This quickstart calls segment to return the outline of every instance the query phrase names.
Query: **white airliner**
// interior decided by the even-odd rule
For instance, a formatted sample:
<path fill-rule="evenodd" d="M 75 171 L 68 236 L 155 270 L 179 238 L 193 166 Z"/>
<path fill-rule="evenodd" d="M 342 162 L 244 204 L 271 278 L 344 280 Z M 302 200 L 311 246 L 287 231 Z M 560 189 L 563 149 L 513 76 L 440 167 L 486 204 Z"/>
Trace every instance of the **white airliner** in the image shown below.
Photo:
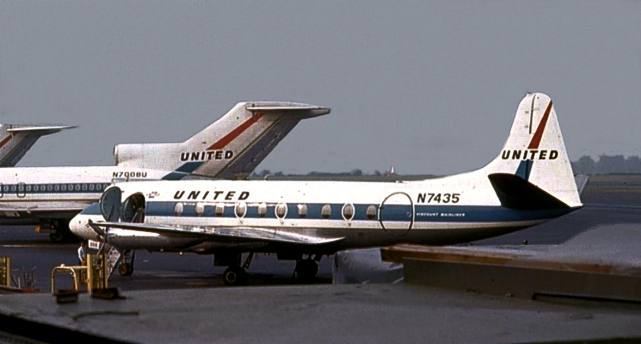
<path fill-rule="evenodd" d="M 98 200 L 105 188 L 115 180 L 174 180 L 186 178 L 241 178 L 250 173 L 267 155 L 301 120 L 330 113 L 330 109 L 301 103 L 281 102 L 241 102 L 218 120 L 185 142 L 179 143 L 117 145 L 114 151 L 117 166 L 0 168 L 0 224 L 36 224 L 39 229 L 50 228 L 52 241 L 65 240 L 70 233 L 68 229 L 68 221 L 80 211 Z"/>
<path fill-rule="evenodd" d="M 47 125 L 13 124 L 0 124 L 0 167 L 13 167 L 37 141 L 42 136 L 48 135 L 68 129 L 75 128 L 75 126 Z"/>
<path fill-rule="evenodd" d="M 416 243 L 434 245 L 453 244 L 495 236 L 539 224 L 578 209 L 582 206 L 553 105 L 549 97 L 540 93 L 526 94 L 519 106 L 508 140 L 496 159 L 480 170 L 441 178 L 406 182 L 250 181 L 170 181 L 119 183 L 105 190 L 100 203 L 87 208 L 71 221 L 71 230 L 82 238 L 105 242 L 125 253 L 137 249 L 214 254 L 214 265 L 229 266 L 223 275 L 225 283 L 230 285 L 242 283 L 254 253 L 276 253 L 280 259 L 297 260 L 296 272 L 301 279 L 316 276 L 319 258 L 346 249 L 383 246 L 398 243 Z M 133 266 L 119 267 L 119 272 L 127 274 L 133 272 Z M 248 253 L 247 261 L 241 267 L 241 253 Z"/>

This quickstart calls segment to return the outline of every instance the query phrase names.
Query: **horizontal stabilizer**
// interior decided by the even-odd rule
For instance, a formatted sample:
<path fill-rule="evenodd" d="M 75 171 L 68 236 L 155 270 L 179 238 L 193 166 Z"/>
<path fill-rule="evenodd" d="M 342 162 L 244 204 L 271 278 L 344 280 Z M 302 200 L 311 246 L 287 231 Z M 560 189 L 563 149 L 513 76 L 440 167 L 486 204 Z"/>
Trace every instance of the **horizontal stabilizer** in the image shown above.
<path fill-rule="evenodd" d="M 50 125 L 25 125 L 21 126 L 9 127 L 5 130 L 10 133 L 36 133 L 42 135 L 46 135 L 55 133 L 59 132 L 63 130 L 77 128 L 77 126 Z"/>
<path fill-rule="evenodd" d="M 0 167 L 12 167 L 16 165 L 26 153 L 36 142 L 40 137 L 56 133 L 66 129 L 76 128 L 73 126 L 49 125 L 14 124 L 0 124 Z"/>
<path fill-rule="evenodd" d="M 518 176 L 513 174 L 503 173 L 495 173 L 488 176 L 491 183 L 502 205 L 508 208 L 522 210 L 556 209 L 563 208 L 569 208 L 569 206 L 540 188 L 532 184 Z"/>
<path fill-rule="evenodd" d="M 298 119 L 303 119 L 315 117 L 330 113 L 331 109 L 326 107 L 322 107 L 304 103 L 272 102 L 251 102 L 246 104 L 246 110 L 252 112 L 276 112 L 295 113 Z"/>
<path fill-rule="evenodd" d="M 192 227 L 188 228 L 175 226 L 156 225 L 141 223 L 111 222 L 94 222 L 91 227 L 97 226 L 103 228 L 116 228 L 120 229 L 141 231 L 167 235 L 186 237 L 196 237 L 204 239 L 223 239 L 255 241 L 265 241 L 283 243 L 310 245 L 316 245 L 327 244 L 342 240 L 344 238 L 326 238 L 296 233 L 278 231 L 273 229 L 257 227 L 236 227 L 232 228 L 222 227 Z"/>

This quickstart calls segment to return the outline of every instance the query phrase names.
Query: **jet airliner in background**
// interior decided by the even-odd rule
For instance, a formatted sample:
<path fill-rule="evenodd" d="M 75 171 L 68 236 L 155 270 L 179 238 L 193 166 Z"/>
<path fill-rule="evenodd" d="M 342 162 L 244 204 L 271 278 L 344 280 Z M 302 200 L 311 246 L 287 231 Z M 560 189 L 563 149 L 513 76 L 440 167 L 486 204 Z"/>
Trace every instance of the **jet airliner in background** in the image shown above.
<path fill-rule="evenodd" d="M 99 204 L 90 205 L 70 222 L 72 232 L 86 239 L 104 242 L 128 258 L 131 250 L 194 252 L 214 255 L 214 266 L 228 266 L 223 275 L 226 285 L 242 284 L 254 253 L 276 254 L 279 259 L 297 260 L 296 273 L 304 279 L 317 275 L 319 258 L 346 249 L 382 246 L 399 243 L 416 243 L 434 245 L 455 244 L 499 235 L 538 224 L 579 209 L 582 205 L 552 102 L 546 94 L 530 93 L 520 102 L 509 136 L 500 154 L 484 168 L 471 172 L 429 180 L 388 183 L 381 182 L 273 181 L 194 180 L 117 183 L 104 191 Z M 133 261 L 123 261 L 117 270 L 126 275 L 133 272 Z M 242 253 L 248 253 L 246 261 L 241 265 Z"/>
<path fill-rule="evenodd" d="M 35 224 L 39 230 L 54 231 L 50 235 L 53 242 L 62 241 L 71 236 L 67 222 L 80 211 L 98 200 L 105 188 L 115 180 L 127 181 L 142 180 L 174 180 L 186 178 L 245 178 L 301 120 L 328 114 L 330 109 L 301 103 L 263 102 L 240 102 L 218 120 L 186 141 L 179 143 L 141 144 L 122 144 L 115 147 L 114 152 L 117 166 L 57 167 L 33 167 L 0 169 L 0 224 Z"/>
<path fill-rule="evenodd" d="M 47 125 L 15 124 L 0 124 L 0 167 L 13 167 L 26 153 L 36 142 L 40 137 L 52 134 L 57 133 L 63 130 L 75 128 L 77 126 Z"/>

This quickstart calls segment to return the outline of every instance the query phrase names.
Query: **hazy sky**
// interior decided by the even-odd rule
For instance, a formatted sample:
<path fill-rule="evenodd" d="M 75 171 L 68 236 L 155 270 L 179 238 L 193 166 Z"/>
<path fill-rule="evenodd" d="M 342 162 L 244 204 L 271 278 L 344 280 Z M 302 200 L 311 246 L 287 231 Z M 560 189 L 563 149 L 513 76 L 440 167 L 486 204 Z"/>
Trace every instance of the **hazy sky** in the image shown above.
<path fill-rule="evenodd" d="M 85 165 L 113 165 L 112 147 L 118 143 L 182 141 L 223 115 L 239 100 L 289 100 L 331 107 L 331 115 L 303 121 L 258 168 L 289 173 L 306 173 L 312 171 L 386 170 L 393 165 L 400 174 L 448 174 L 477 169 L 494 158 L 505 142 L 519 101 L 527 91 L 545 92 L 553 98 L 571 160 L 584 155 L 616 154 L 641 155 L 641 1 L 268 1 L 0 1 L 0 123 L 56 123 L 81 126 L 76 129 L 40 139 L 18 166 Z"/>

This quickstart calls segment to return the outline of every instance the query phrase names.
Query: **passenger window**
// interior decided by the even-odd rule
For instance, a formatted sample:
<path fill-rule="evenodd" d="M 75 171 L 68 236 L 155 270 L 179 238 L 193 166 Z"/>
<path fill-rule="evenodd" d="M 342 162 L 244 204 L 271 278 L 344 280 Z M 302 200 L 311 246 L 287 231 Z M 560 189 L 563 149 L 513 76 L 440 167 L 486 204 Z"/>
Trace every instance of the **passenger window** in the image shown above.
<path fill-rule="evenodd" d="M 235 213 L 238 218 L 242 218 L 245 216 L 247 208 L 246 204 L 243 202 L 239 202 L 238 204 L 237 202 L 235 209 Z"/>
<path fill-rule="evenodd" d="M 266 213 L 267 207 L 266 203 L 260 203 L 257 210 L 259 218 L 260 217 L 265 217 Z"/>
<path fill-rule="evenodd" d="M 184 208 L 184 207 L 183 203 L 176 203 L 175 208 L 174 206 L 174 211 L 177 217 L 178 216 L 182 216 Z"/>
<path fill-rule="evenodd" d="M 352 220 L 354 216 L 354 206 L 351 204 L 345 204 L 342 209 L 342 214 L 344 219 L 348 221 Z"/>
<path fill-rule="evenodd" d="M 197 203 L 195 207 L 195 212 L 198 217 L 202 216 L 204 212 L 204 204 L 200 203 Z"/>
<path fill-rule="evenodd" d="M 215 211 L 215 215 L 219 217 L 222 216 L 223 216 L 224 212 L 225 204 L 223 203 L 218 203 L 216 206 Z"/>
<path fill-rule="evenodd" d="M 287 213 L 287 205 L 284 203 L 279 203 L 276 207 L 275 211 L 276 215 L 279 219 L 284 219 Z"/>
<path fill-rule="evenodd" d="M 298 207 L 298 214 L 300 218 L 305 218 L 307 215 L 307 209 L 308 209 L 306 204 L 299 204 Z"/>
<path fill-rule="evenodd" d="M 376 207 L 373 205 L 369 205 L 367 208 L 366 212 L 367 218 L 371 220 L 375 219 L 376 215 Z"/>
<path fill-rule="evenodd" d="M 321 216 L 325 219 L 329 219 L 331 215 L 331 207 L 329 204 L 325 204 L 321 209 Z"/>
<path fill-rule="evenodd" d="M 67 191 L 67 186 L 64 184 L 62 184 L 61 187 L 61 191 Z"/>

